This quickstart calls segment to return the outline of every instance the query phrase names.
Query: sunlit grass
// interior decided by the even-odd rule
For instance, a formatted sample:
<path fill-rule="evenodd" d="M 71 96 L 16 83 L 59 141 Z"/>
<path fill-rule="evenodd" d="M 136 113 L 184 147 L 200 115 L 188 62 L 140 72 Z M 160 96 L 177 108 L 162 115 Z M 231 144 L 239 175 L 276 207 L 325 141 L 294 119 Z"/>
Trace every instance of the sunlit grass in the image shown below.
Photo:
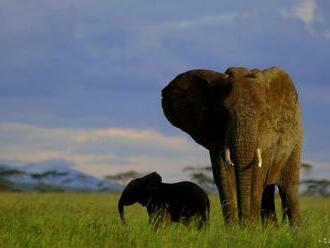
<path fill-rule="evenodd" d="M 266 227 L 259 225 L 253 227 L 225 226 L 221 215 L 217 196 L 211 196 L 211 213 L 209 225 L 201 231 L 178 224 L 171 225 L 156 231 L 149 225 L 146 210 L 137 204 L 125 209 L 127 225 L 122 225 L 117 212 L 117 202 L 120 195 L 110 194 L 54 194 L 0 193 L 0 247 L 7 247 L 314 247 L 327 246 L 324 241 L 330 241 L 330 199 L 314 198 L 301 198 L 301 207 L 304 223 L 302 227 L 297 229 L 290 228 L 287 224 L 281 224 L 277 227 L 272 226 Z"/>

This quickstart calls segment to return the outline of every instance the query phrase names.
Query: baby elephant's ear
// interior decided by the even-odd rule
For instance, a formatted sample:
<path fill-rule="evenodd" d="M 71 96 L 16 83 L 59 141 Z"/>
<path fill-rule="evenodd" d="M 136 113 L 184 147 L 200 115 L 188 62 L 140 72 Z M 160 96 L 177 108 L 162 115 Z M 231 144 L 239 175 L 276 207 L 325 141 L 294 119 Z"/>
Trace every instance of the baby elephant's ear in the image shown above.
<path fill-rule="evenodd" d="M 140 178 L 141 182 L 144 187 L 145 190 L 151 193 L 158 189 L 159 185 L 161 184 L 162 180 L 161 176 L 158 173 L 154 172 Z"/>
<path fill-rule="evenodd" d="M 151 173 L 147 175 L 142 178 L 140 179 L 143 179 L 146 183 L 150 184 L 148 183 L 153 184 L 158 184 L 162 182 L 162 178 L 161 177 L 157 172 L 152 172 L 154 173 Z"/>

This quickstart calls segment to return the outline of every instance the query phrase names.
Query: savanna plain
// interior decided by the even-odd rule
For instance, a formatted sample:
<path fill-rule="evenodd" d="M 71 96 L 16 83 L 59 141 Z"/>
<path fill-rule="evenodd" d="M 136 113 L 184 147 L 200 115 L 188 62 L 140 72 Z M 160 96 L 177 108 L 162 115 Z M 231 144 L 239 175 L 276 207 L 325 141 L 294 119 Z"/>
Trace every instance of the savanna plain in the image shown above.
<path fill-rule="evenodd" d="M 264 226 L 260 224 L 255 226 L 225 226 L 220 211 L 218 196 L 210 196 L 211 204 L 211 209 L 209 225 L 200 232 L 193 227 L 186 227 L 180 224 L 174 224 L 168 225 L 155 231 L 148 223 L 147 211 L 138 204 L 125 208 L 125 213 L 127 224 L 123 225 L 120 221 L 117 211 L 118 194 L 96 193 L 47 193 L 43 194 L 33 193 L 0 193 L 0 247 L 7 247 L 200 247 L 330 247 L 330 198 L 319 198 L 301 197 L 301 212 L 303 219 L 303 225 L 298 228 L 290 228 L 287 223 L 279 222 L 279 226 Z M 279 201 L 277 201 L 278 215 L 280 215 Z"/>

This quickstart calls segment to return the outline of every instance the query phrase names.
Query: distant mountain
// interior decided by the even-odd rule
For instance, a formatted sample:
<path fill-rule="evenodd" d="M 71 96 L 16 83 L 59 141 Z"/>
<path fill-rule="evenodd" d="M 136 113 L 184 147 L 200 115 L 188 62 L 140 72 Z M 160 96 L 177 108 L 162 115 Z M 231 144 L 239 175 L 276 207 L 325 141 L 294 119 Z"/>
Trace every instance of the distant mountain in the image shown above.
<path fill-rule="evenodd" d="M 51 191 L 56 192 L 79 192 L 83 191 L 92 192 L 99 192 L 103 191 L 110 192 L 121 192 L 124 186 L 123 186 L 110 180 L 102 180 L 74 169 L 74 166 L 66 161 L 56 160 L 52 160 L 41 163 L 32 164 L 24 166 L 16 166 L 0 164 L 0 190 L 26 191 L 41 192 L 47 192 Z"/>

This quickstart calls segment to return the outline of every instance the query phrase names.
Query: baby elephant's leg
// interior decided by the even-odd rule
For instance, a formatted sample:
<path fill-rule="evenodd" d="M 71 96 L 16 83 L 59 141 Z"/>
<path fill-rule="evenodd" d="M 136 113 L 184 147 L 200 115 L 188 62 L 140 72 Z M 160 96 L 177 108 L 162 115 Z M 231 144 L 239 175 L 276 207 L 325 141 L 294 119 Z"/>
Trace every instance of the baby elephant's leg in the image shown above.
<path fill-rule="evenodd" d="M 166 209 L 158 209 L 158 210 L 150 214 L 149 218 L 149 222 L 157 229 L 161 227 L 163 227 L 171 223 L 172 220 L 171 215 Z"/>

